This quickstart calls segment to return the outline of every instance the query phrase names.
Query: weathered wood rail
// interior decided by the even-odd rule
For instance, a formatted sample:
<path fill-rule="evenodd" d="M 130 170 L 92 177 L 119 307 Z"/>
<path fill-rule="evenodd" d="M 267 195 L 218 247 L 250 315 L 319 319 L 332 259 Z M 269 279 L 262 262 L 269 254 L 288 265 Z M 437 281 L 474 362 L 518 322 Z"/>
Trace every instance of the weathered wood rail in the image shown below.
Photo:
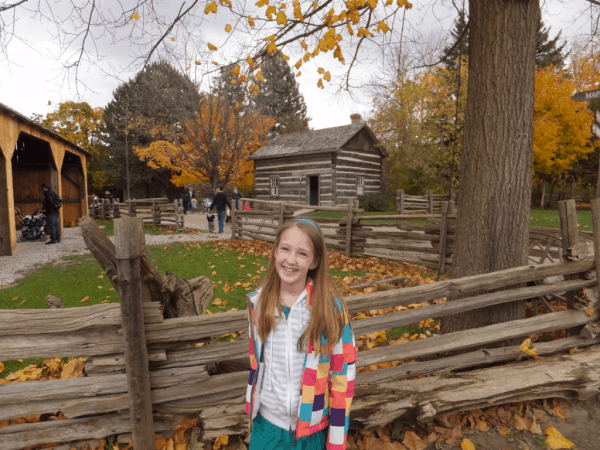
<path fill-rule="evenodd" d="M 434 194 L 430 191 L 428 189 L 424 195 L 407 195 L 403 189 L 398 189 L 396 193 L 396 212 L 399 214 L 427 214 L 440 213 L 442 208 L 442 202 L 449 200 L 448 195 L 446 194 Z"/>
<path fill-rule="evenodd" d="M 102 199 L 99 205 L 93 205 L 89 206 L 89 214 L 91 218 L 106 220 L 112 220 L 123 217 L 141 217 L 145 223 L 150 223 L 154 226 L 167 225 L 174 225 L 177 231 L 181 231 L 185 229 L 184 216 L 185 216 L 181 200 L 176 200 L 170 204 L 166 198 L 154 198 L 150 199 L 135 199 L 123 201 L 116 199 L 110 204 L 107 199 Z"/>
<path fill-rule="evenodd" d="M 248 372 L 247 313 L 242 311 L 164 319 L 163 303 L 150 295 L 151 289 L 138 289 L 138 298 L 123 286 L 130 263 L 106 270 L 126 303 L 141 302 L 144 340 L 147 348 L 147 363 L 141 364 L 128 355 L 124 335 L 133 322 L 123 317 L 119 305 L 107 304 L 87 307 L 40 310 L 13 310 L 0 313 L 0 360 L 88 355 L 83 378 L 15 383 L 0 385 L 0 421 L 31 415 L 62 412 L 67 420 L 11 425 L 0 428 L 0 449 L 15 450 L 42 443 L 73 441 L 118 434 L 124 439 L 140 439 L 140 430 L 157 432 L 172 429 L 180 416 L 192 414 L 200 418 L 202 440 L 212 440 L 222 434 L 245 434 L 247 430 L 244 402 Z M 507 302 L 534 300 L 549 294 L 559 297 L 574 295 L 566 311 L 543 314 L 500 324 L 361 351 L 357 355 L 357 368 L 392 362 L 392 367 L 357 374 L 355 399 L 351 415 L 352 425 L 373 429 L 395 420 L 428 422 L 436 415 L 464 409 L 549 396 L 584 399 L 598 392 L 600 385 L 600 350 L 594 348 L 566 355 L 438 377 L 407 380 L 416 377 L 495 364 L 526 357 L 517 346 L 488 348 L 504 341 L 554 331 L 584 327 L 578 335 L 534 345 L 540 355 L 550 355 L 600 344 L 600 312 L 587 309 L 597 304 L 598 280 L 593 272 L 600 263 L 600 200 L 593 202 L 594 242 L 579 242 L 564 250 L 565 261 L 554 264 L 517 267 L 502 271 L 346 298 L 350 313 L 423 303 L 460 294 L 466 298 L 355 320 L 352 327 L 357 336 Z M 132 366 L 148 375 L 149 394 L 136 393 L 136 398 L 151 402 L 153 411 L 142 426 L 128 412 L 137 405 L 132 399 L 134 388 L 128 382 Z M 223 343 L 207 343 L 213 337 L 239 331 L 241 339 Z M 142 253 L 139 266 L 144 284 L 150 281 L 144 269 L 148 264 Z M 565 277 L 565 281 L 547 282 L 549 277 Z M 133 242 L 140 237 L 121 238 L 118 242 Z M 115 227 L 120 235 L 131 227 Z"/>
<path fill-rule="evenodd" d="M 453 202 L 441 202 L 440 214 L 418 213 L 387 215 L 357 216 L 362 210 L 353 202 L 351 209 L 338 207 L 310 207 L 317 210 L 344 212 L 344 217 L 338 218 L 308 217 L 322 229 L 328 248 L 355 257 L 373 257 L 419 264 L 444 273 L 452 267 L 456 229 L 456 209 Z M 232 220 L 232 238 L 256 239 L 273 242 L 280 224 L 299 216 L 294 216 L 292 211 L 306 208 L 306 205 L 296 203 L 246 199 L 262 209 L 250 211 L 235 210 Z M 555 263 L 562 261 L 563 248 L 561 230 L 531 227 L 530 231 L 529 246 L 529 261 L 536 264 Z M 579 231 L 579 241 L 592 242 L 591 232 Z M 415 225 L 407 222 L 414 220 L 425 220 L 425 225 Z"/>

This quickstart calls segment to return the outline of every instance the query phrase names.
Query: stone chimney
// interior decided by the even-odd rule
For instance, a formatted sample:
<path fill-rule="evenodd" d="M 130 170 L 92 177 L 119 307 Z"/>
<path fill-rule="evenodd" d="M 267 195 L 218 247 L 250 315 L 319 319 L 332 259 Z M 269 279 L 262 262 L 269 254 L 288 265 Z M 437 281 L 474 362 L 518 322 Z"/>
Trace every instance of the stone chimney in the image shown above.
<path fill-rule="evenodd" d="M 351 121 L 351 125 L 360 124 L 363 122 L 362 119 L 361 115 L 357 113 L 355 113 L 350 115 Z"/>

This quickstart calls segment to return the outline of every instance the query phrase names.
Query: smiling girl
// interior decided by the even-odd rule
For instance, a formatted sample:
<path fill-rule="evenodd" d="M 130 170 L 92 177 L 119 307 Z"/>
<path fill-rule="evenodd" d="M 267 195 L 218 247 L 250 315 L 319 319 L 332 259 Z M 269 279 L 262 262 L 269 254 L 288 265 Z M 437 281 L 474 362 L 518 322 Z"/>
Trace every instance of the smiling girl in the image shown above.
<path fill-rule="evenodd" d="M 330 276 L 324 238 L 317 225 L 307 219 L 298 219 L 282 226 L 278 231 L 265 278 L 260 289 L 248 295 L 251 369 L 246 404 L 251 433 L 250 450 L 289 449 L 345 449 L 348 429 L 350 408 L 354 392 L 356 350 L 346 305 Z"/>

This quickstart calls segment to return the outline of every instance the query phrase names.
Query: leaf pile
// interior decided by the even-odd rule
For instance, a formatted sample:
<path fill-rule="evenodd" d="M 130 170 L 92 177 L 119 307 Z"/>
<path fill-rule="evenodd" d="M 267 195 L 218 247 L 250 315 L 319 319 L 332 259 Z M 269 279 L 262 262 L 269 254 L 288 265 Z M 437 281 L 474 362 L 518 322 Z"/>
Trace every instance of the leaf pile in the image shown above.
<path fill-rule="evenodd" d="M 473 450 L 480 447 L 476 442 L 477 432 L 497 431 L 503 436 L 509 436 L 515 431 L 529 432 L 541 439 L 547 436 L 544 442 L 551 449 L 573 448 L 574 444 L 562 436 L 555 427 L 549 426 L 543 431 L 538 422 L 544 420 L 544 414 L 554 415 L 564 420 L 566 416 L 562 405 L 556 398 L 553 402 L 554 408 L 550 409 L 546 401 L 520 403 L 454 413 L 438 417 L 430 424 L 411 427 L 399 423 L 389 424 L 374 432 L 362 429 L 350 430 L 348 437 L 347 450 L 424 450 L 430 444 L 446 444 L 452 446 L 459 446 L 463 450 Z M 469 434 L 470 438 L 464 436 Z"/>
<path fill-rule="evenodd" d="M 83 371 L 87 358 L 83 357 L 81 358 L 70 358 L 66 359 L 56 358 L 48 359 L 38 364 L 33 364 L 10 374 L 4 379 L 0 379 L 0 385 L 15 382 L 60 379 L 84 377 Z M 3 369 L 4 366 L 0 363 L 0 369 Z"/>
<path fill-rule="evenodd" d="M 0 379 L 0 385 L 5 384 L 28 381 L 76 378 L 84 376 L 83 370 L 85 365 L 86 357 L 65 359 L 57 358 L 48 359 L 38 364 L 34 364 L 12 373 L 4 379 Z M 28 423 L 34 423 L 39 421 L 41 414 L 34 414 L 25 417 L 2 421 L 0 421 L 0 428 L 10 425 Z M 64 419 L 64 415 L 61 413 L 55 416 L 50 416 L 47 420 L 59 420 Z M 0 369 L 4 368 L 0 362 Z"/>

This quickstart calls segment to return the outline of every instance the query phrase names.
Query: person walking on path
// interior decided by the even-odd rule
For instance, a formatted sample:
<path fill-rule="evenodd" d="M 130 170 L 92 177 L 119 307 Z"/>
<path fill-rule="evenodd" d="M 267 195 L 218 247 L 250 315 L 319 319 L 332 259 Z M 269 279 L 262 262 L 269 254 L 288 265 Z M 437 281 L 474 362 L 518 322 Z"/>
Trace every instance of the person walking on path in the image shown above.
<path fill-rule="evenodd" d="M 59 210 L 61 206 L 61 201 L 57 194 L 53 192 L 48 184 L 44 183 L 41 185 L 44 195 L 43 208 L 48 219 L 50 230 L 50 241 L 45 245 L 60 243 L 61 239 L 60 220 Z"/>
<path fill-rule="evenodd" d="M 226 208 L 232 209 L 226 197 L 223 193 L 225 187 L 220 186 L 216 194 L 214 199 L 209 208 L 212 211 L 215 206 L 216 206 L 219 225 L 219 229 L 218 234 L 224 233 L 224 225 L 226 217 Z"/>
<path fill-rule="evenodd" d="M 189 193 L 186 189 L 181 195 L 182 201 L 182 205 L 184 210 L 184 214 L 187 214 L 187 212 L 189 209 L 190 198 Z"/>
<path fill-rule="evenodd" d="M 246 398 L 246 412 L 249 418 L 250 440 L 249 450 L 299 449 L 304 450 L 340 450 L 346 448 L 351 403 L 353 398 L 356 368 L 356 346 L 347 307 L 330 274 L 324 238 L 317 225 L 308 219 L 299 218 L 279 228 L 272 251 L 267 273 L 259 289 L 248 295 L 249 342 L 251 367 Z"/>
<path fill-rule="evenodd" d="M 238 201 L 240 198 L 244 198 L 243 194 L 235 187 L 233 189 L 233 197 L 235 210 L 238 210 Z"/>

